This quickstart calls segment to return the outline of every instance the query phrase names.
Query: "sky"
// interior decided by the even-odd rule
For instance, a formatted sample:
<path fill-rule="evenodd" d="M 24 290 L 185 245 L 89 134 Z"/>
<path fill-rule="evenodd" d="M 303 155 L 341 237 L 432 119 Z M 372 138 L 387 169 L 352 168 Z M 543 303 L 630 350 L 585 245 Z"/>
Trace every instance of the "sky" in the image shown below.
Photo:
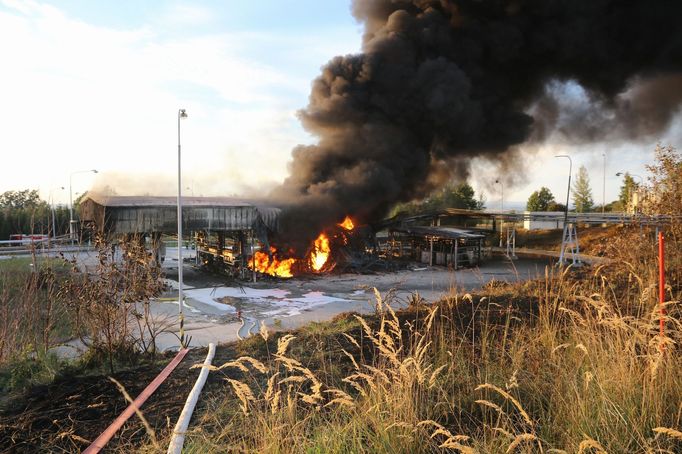
<path fill-rule="evenodd" d="M 350 14 L 350 0 L 170 1 L 0 0 L 0 60 L 2 67 L 0 74 L 0 191 L 38 188 L 44 199 L 66 204 L 71 186 L 74 198 L 90 188 L 112 188 L 120 194 L 175 194 L 177 181 L 178 108 L 186 109 L 189 117 L 181 123 L 183 190 L 188 195 L 216 195 L 235 196 L 266 192 L 286 177 L 292 147 L 316 140 L 302 129 L 295 112 L 306 105 L 312 81 L 332 56 L 360 52 L 362 28 Z M 560 201 L 565 197 L 568 160 L 553 158 L 557 154 L 571 154 L 575 170 L 582 164 L 588 168 L 596 203 L 602 202 L 602 178 L 606 174 L 606 201 L 616 199 L 621 181 L 614 173 L 625 170 L 646 177 L 644 165 L 652 159 L 656 140 L 678 146 L 679 134 L 667 133 L 646 143 L 573 145 L 565 137 L 526 151 L 523 168 L 513 175 L 504 175 L 505 208 L 518 208 L 534 190 L 546 185 Z M 488 208 L 499 209 L 503 187 L 493 182 L 501 176 L 490 165 L 473 161 L 471 185 L 485 196 Z M 602 165 L 606 153 L 606 173 Z"/>

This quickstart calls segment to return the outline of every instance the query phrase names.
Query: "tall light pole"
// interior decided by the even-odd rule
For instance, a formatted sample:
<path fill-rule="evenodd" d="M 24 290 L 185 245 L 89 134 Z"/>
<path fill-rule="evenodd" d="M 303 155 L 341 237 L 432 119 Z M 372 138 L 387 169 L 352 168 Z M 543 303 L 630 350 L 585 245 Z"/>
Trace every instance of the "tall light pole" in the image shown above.
<path fill-rule="evenodd" d="M 185 109 L 179 109 L 178 114 L 178 184 L 177 207 L 177 230 L 178 240 L 177 244 L 178 256 L 178 270 L 179 312 L 180 334 L 180 339 L 181 347 L 185 346 L 184 331 L 184 313 L 183 290 L 183 270 L 182 247 L 182 240 L 183 236 L 182 229 L 182 185 L 181 162 L 181 141 L 180 130 L 181 120 L 188 117 Z"/>
<path fill-rule="evenodd" d="M 505 210 L 504 209 L 504 187 L 503 183 L 500 179 L 496 179 L 495 182 L 496 184 L 500 184 L 501 188 L 501 211 Z"/>
<path fill-rule="evenodd" d="M 602 215 L 606 214 L 605 213 L 605 196 L 606 176 L 606 153 L 602 153 L 603 161 L 603 176 L 602 207 Z"/>
<path fill-rule="evenodd" d="M 639 175 L 630 173 L 628 172 L 622 173 L 624 172 L 618 172 L 617 171 L 616 176 L 621 176 L 628 175 L 632 177 L 636 177 L 640 179 L 639 184 L 642 185 L 643 183 L 643 177 Z"/>
<path fill-rule="evenodd" d="M 81 173 L 93 173 L 98 174 L 98 170 L 92 169 L 90 170 L 86 170 L 76 171 L 71 173 L 69 179 L 69 184 L 70 206 L 70 218 L 69 227 L 70 239 L 73 241 L 75 238 L 74 224 L 73 209 L 73 200 L 72 183 L 72 179 L 73 175 Z"/>
<path fill-rule="evenodd" d="M 554 157 L 561 158 L 567 158 L 569 161 L 569 171 L 568 182 L 566 202 L 565 208 L 564 225 L 565 229 L 568 224 L 567 219 L 568 221 L 568 212 L 570 193 L 571 182 L 572 168 L 572 158 L 568 155 L 557 155 Z"/>

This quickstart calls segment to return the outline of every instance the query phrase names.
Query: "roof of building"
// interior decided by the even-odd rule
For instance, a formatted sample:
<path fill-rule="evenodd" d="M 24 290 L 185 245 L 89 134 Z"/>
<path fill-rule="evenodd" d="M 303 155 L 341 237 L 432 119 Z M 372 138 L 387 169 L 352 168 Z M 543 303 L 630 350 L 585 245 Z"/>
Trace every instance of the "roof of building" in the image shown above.
<path fill-rule="evenodd" d="M 411 235 L 432 237 L 442 239 L 458 239 L 462 238 L 467 239 L 480 239 L 485 238 L 485 234 L 478 233 L 468 230 L 451 227 L 439 226 L 425 226 L 405 225 L 392 227 L 390 230 L 401 233 L 405 233 Z"/>
<path fill-rule="evenodd" d="M 107 233 L 116 234 L 151 232 L 174 232 L 177 228 L 177 198 L 158 196 L 106 196 L 93 194 L 86 196 L 80 205 L 80 216 L 82 221 L 94 223 Z M 188 230 L 228 231 L 251 230 L 262 231 L 266 228 L 276 232 L 279 228 L 278 218 L 281 212 L 280 208 L 256 201 L 249 201 L 241 199 L 224 197 L 182 197 L 182 209 L 183 226 Z"/>
<path fill-rule="evenodd" d="M 98 204 L 107 207 L 156 207 L 177 206 L 177 197 L 173 196 L 112 196 L 97 194 L 87 194 L 83 201 L 89 199 Z M 192 196 L 188 197 L 182 196 L 182 206 L 194 206 L 199 207 L 203 206 L 222 207 L 264 206 L 269 206 L 266 202 L 255 200 L 249 200 L 227 197 L 196 197 Z"/>

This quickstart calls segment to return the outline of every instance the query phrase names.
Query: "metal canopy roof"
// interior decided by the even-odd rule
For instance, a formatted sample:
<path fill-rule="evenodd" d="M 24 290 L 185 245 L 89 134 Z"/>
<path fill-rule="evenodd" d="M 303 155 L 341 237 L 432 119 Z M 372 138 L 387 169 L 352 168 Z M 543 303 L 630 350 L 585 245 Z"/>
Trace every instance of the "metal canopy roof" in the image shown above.
<path fill-rule="evenodd" d="M 442 210 L 412 215 L 397 215 L 392 218 L 386 219 L 376 224 L 374 228 L 383 228 L 398 224 L 407 224 L 421 220 L 452 216 L 461 216 L 470 218 L 491 219 L 509 222 L 522 222 L 526 220 L 547 221 L 563 221 L 565 215 L 564 212 L 492 211 L 483 211 L 453 208 L 446 208 Z M 593 224 L 620 224 L 637 223 L 655 225 L 668 224 L 676 220 L 682 220 L 682 215 L 641 214 L 615 213 L 584 213 L 568 212 L 568 223 Z"/>
<path fill-rule="evenodd" d="M 393 227 L 389 230 L 396 232 L 419 236 L 428 236 L 443 239 L 481 239 L 485 238 L 485 235 L 467 230 L 452 227 L 438 226 L 418 226 L 408 225 L 406 226 L 401 226 Z"/>
<path fill-rule="evenodd" d="M 95 194 L 92 195 L 88 194 L 83 200 L 90 199 L 100 205 L 107 207 L 158 207 L 177 206 L 177 197 L 173 196 L 107 196 Z M 188 197 L 182 196 L 182 206 L 225 207 L 251 206 L 266 205 L 253 201 L 249 201 L 242 199 L 223 197 Z"/>
<path fill-rule="evenodd" d="M 94 194 L 86 196 L 79 206 L 82 221 L 93 222 L 100 229 L 110 234 L 117 234 L 163 232 L 171 233 L 177 230 L 177 197 L 141 196 L 103 196 Z M 259 232 L 259 236 L 265 237 L 265 230 L 278 231 L 278 220 L 281 209 L 252 201 L 223 197 L 183 197 L 183 226 L 188 230 L 229 231 L 253 230 Z"/>

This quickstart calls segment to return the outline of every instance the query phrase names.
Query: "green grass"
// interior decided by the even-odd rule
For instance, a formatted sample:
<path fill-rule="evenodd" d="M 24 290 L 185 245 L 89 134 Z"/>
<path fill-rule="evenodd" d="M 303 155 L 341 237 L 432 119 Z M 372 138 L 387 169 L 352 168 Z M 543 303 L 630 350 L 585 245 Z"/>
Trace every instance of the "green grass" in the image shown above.
<path fill-rule="evenodd" d="M 48 352 L 49 347 L 61 341 L 69 340 L 75 336 L 73 320 L 68 316 L 66 308 L 51 283 L 67 278 L 70 272 L 70 266 L 63 260 L 37 256 L 33 257 L 14 257 L 0 261 L 0 342 L 0 388 L 5 392 L 9 392 L 36 384 L 50 382 L 62 366 L 56 356 Z M 49 330 L 48 345 L 45 344 L 45 330 Z"/>
<path fill-rule="evenodd" d="M 0 273 L 18 273 L 22 275 L 33 271 L 33 258 L 29 256 L 25 256 L 10 256 L 10 258 L 0 260 Z M 36 255 L 35 263 L 38 270 L 44 270 L 48 268 L 51 268 L 60 272 L 67 272 L 70 266 L 63 260 L 58 258 Z M 4 275 L 0 275 L 0 278 L 7 278 Z"/>

